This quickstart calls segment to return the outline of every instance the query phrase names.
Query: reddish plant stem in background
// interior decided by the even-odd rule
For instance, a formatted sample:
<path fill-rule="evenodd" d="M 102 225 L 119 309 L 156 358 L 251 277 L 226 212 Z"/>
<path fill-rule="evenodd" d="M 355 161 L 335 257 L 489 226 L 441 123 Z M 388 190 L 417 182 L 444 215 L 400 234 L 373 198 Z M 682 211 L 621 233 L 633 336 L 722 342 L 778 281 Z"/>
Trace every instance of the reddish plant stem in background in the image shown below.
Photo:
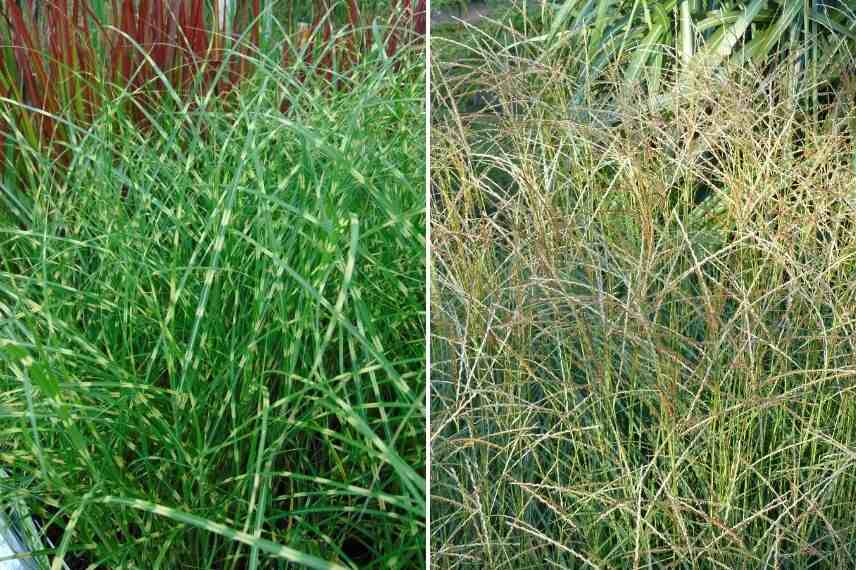
<path fill-rule="evenodd" d="M 106 98 L 120 93 L 132 96 L 127 104 L 133 119 L 144 126 L 147 120 L 143 109 L 162 97 L 165 79 L 180 96 L 213 88 L 224 96 L 255 71 L 250 56 L 260 43 L 260 0 L 244 1 L 233 16 L 231 37 L 224 37 L 216 13 L 206 12 L 206 0 L 110 0 L 107 22 L 100 22 L 86 0 L 54 0 L 34 1 L 0 0 L 1 17 L 7 22 L 11 46 L 0 46 L 0 96 L 22 102 L 8 113 L 14 124 L 0 125 L 0 160 L 6 135 L 19 129 L 33 144 L 46 145 L 67 136 L 66 128 L 53 117 L 69 114 L 83 125 L 89 122 Z M 331 89 L 347 89 L 347 73 L 374 47 L 373 30 L 364 24 L 358 0 L 346 0 L 347 23 L 339 29 L 333 29 L 329 0 L 316 0 L 314 22 L 283 50 L 282 66 L 295 69 L 294 78 L 303 84 L 310 73 L 325 81 Z M 388 57 L 394 57 L 404 44 L 424 37 L 426 0 L 391 0 L 389 24 L 382 46 Z M 238 51 L 227 54 L 226 45 L 240 40 Z M 94 49 L 92 45 L 104 45 L 103 61 Z M 281 109 L 289 111 L 289 102 L 284 102 Z"/>

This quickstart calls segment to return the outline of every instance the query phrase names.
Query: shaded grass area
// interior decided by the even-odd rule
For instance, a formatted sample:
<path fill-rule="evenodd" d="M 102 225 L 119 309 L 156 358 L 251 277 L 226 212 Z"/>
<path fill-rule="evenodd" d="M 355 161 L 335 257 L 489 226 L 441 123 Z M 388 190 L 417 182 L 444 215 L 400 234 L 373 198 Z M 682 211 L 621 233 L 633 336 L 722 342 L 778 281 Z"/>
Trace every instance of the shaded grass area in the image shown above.
<path fill-rule="evenodd" d="M 333 93 L 308 80 L 300 83 L 274 63 L 260 69 L 229 101 L 152 106 L 149 129 L 142 129 L 116 105 L 106 104 L 86 128 L 72 128 L 68 163 L 60 167 L 46 154 L 21 147 L 33 165 L 29 190 L 30 225 L 3 218 L 0 235 L 0 459 L 9 477 L 0 482 L 0 505 L 23 499 L 41 527 L 45 549 L 38 562 L 109 568 L 259 568 L 420 567 L 424 560 L 424 156 L 423 65 L 417 54 L 390 59 L 377 49 L 355 72 L 349 87 Z M 283 91 L 294 101 L 289 115 L 278 111 Z"/>
<path fill-rule="evenodd" d="M 607 69 L 596 88 L 603 95 L 578 102 L 582 79 L 566 61 L 554 61 L 523 40 L 505 49 L 496 38 L 476 32 L 445 50 L 435 38 L 435 53 L 459 53 L 462 57 L 435 62 L 435 118 L 432 134 L 433 337 L 432 342 L 432 556 L 436 568 L 845 568 L 856 564 L 856 398 L 856 284 L 856 193 L 852 104 L 807 111 L 800 106 L 783 67 L 762 75 L 750 69 L 699 70 L 692 83 L 670 90 L 668 104 L 655 104 L 641 89 L 617 87 Z"/>
<path fill-rule="evenodd" d="M 432 3 L 432 33 L 446 38 L 460 34 L 465 36 L 474 33 L 474 28 L 461 27 L 462 22 L 477 26 L 486 33 L 492 33 L 491 27 L 496 23 L 508 19 L 519 22 L 525 18 L 524 14 L 537 14 L 541 15 L 552 12 L 552 6 L 540 3 L 536 5 L 518 2 L 511 0 L 440 0 Z M 441 43 L 439 46 L 448 48 Z"/>

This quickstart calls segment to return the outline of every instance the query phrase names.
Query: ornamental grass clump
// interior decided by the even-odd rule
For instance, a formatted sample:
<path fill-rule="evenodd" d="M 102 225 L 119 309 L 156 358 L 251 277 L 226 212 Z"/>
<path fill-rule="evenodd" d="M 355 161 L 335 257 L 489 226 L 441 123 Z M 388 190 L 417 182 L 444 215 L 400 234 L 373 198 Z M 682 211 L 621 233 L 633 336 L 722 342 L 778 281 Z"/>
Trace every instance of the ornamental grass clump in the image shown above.
<path fill-rule="evenodd" d="M 652 100 L 642 85 L 626 86 L 621 67 L 606 70 L 594 96 L 582 106 L 576 98 L 582 78 L 564 65 L 539 57 L 538 47 L 521 41 L 495 47 L 496 37 L 486 36 L 467 45 L 477 68 L 459 60 L 436 63 L 435 118 L 432 133 L 433 254 L 431 555 L 436 568 L 762 568 L 847 568 L 856 565 L 856 332 L 856 180 L 852 93 L 835 92 L 838 108 L 806 109 L 791 88 L 792 67 L 698 69 L 692 84 L 663 84 L 672 97 L 666 105 Z M 435 53 L 448 53 L 435 38 Z"/>
<path fill-rule="evenodd" d="M 295 79 L 298 63 L 283 68 L 279 42 L 270 47 L 263 39 L 245 53 L 252 72 L 219 95 L 216 74 L 204 89 L 206 59 L 187 91 L 163 69 L 152 66 L 151 86 L 121 87 L 80 119 L 59 103 L 53 139 L 31 141 L 8 130 L 6 168 L 0 177 L 0 458 L 0 512 L 27 512 L 42 549 L 18 554 L 45 568 L 327 568 L 418 568 L 425 559 L 424 131 L 424 61 L 419 50 L 371 50 L 353 67 L 348 89 L 321 89 L 323 78 Z M 1 112 L 29 111 L 36 122 L 48 113 L 6 97 Z M 102 94 L 111 88 L 102 65 L 93 71 Z M 155 41 L 142 58 L 167 58 Z M 26 158 L 25 181 L 15 186 L 15 171 Z M 143 46 L 130 33 L 123 36 L 138 52 Z M 293 104 L 286 115 L 279 109 L 284 96 Z M 224 56 L 219 78 L 230 69 Z M 227 57 L 242 53 L 227 45 Z"/>

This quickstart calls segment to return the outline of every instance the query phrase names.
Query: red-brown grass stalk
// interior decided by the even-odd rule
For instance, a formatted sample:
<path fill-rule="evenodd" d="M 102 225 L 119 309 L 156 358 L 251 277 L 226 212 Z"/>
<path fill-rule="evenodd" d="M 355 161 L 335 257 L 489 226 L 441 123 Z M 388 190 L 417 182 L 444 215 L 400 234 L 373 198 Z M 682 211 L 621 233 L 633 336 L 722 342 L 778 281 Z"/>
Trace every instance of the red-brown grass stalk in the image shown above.
<path fill-rule="evenodd" d="M 206 10 L 206 0 L 111 0 L 105 21 L 99 21 L 87 0 L 45 0 L 36 12 L 34 1 L 21 5 L 15 0 L 0 0 L 0 96 L 17 105 L 3 104 L 5 112 L 0 115 L 0 144 L 11 133 L 20 132 L 33 147 L 59 147 L 70 135 L 65 120 L 73 124 L 87 125 L 102 105 L 122 94 L 133 120 L 146 127 L 146 109 L 156 104 L 168 88 L 183 98 L 211 91 L 223 98 L 254 72 L 252 54 L 260 47 L 260 0 L 244 1 L 228 26 L 215 4 L 214 10 Z M 330 0 L 316 0 L 313 24 L 301 30 L 283 50 L 282 66 L 295 69 L 295 79 L 303 84 L 311 73 L 333 89 L 345 88 L 342 79 L 372 50 L 373 36 L 356 0 L 346 0 L 347 22 L 336 30 L 332 22 Z M 405 45 L 422 40 L 425 32 L 425 0 L 392 0 L 383 49 L 391 58 Z"/>

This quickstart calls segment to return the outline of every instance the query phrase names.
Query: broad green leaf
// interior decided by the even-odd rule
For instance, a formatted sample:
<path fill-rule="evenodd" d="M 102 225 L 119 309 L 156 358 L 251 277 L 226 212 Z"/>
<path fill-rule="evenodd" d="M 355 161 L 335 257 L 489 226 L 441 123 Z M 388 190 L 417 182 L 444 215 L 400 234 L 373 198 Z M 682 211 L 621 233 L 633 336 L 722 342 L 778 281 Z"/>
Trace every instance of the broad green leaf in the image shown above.
<path fill-rule="evenodd" d="M 701 33 L 714 29 L 734 24 L 739 18 L 742 13 L 741 9 L 727 12 L 723 12 L 722 10 L 717 10 L 708 13 L 708 16 L 696 22 L 695 26 L 697 31 Z"/>
<path fill-rule="evenodd" d="M 764 58 L 768 56 L 773 48 L 783 37 L 788 28 L 796 21 L 802 10 L 802 0 L 790 0 L 774 24 L 766 29 L 751 40 L 744 51 L 736 59 L 736 63 L 742 63 L 749 60 L 756 60 Z"/>
<path fill-rule="evenodd" d="M 648 58 L 653 56 L 657 50 L 654 46 L 664 44 L 663 37 L 668 30 L 669 26 L 668 22 L 664 14 L 659 10 L 659 6 L 655 6 L 656 9 L 653 18 L 654 24 L 647 35 L 636 49 L 633 58 L 624 75 L 624 80 L 627 85 L 634 83 L 639 79 L 642 69 Z M 671 2 L 672 6 L 674 6 L 674 2 Z"/>
<path fill-rule="evenodd" d="M 556 36 L 565 26 L 573 11 L 577 6 L 579 0 L 565 0 L 565 2 L 552 22 L 549 33 L 548 33 L 546 42 L 548 55 L 556 48 L 554 43 Z"/>
<path fill-rule="evenodd" d="M 767 5 L 767 0 L 753 0 L 732 25 L 717 32 L 711 42 L 700 50 L 697 57 L 705 64 L 716 67 L 729 57 L 759 13 Z"/>

